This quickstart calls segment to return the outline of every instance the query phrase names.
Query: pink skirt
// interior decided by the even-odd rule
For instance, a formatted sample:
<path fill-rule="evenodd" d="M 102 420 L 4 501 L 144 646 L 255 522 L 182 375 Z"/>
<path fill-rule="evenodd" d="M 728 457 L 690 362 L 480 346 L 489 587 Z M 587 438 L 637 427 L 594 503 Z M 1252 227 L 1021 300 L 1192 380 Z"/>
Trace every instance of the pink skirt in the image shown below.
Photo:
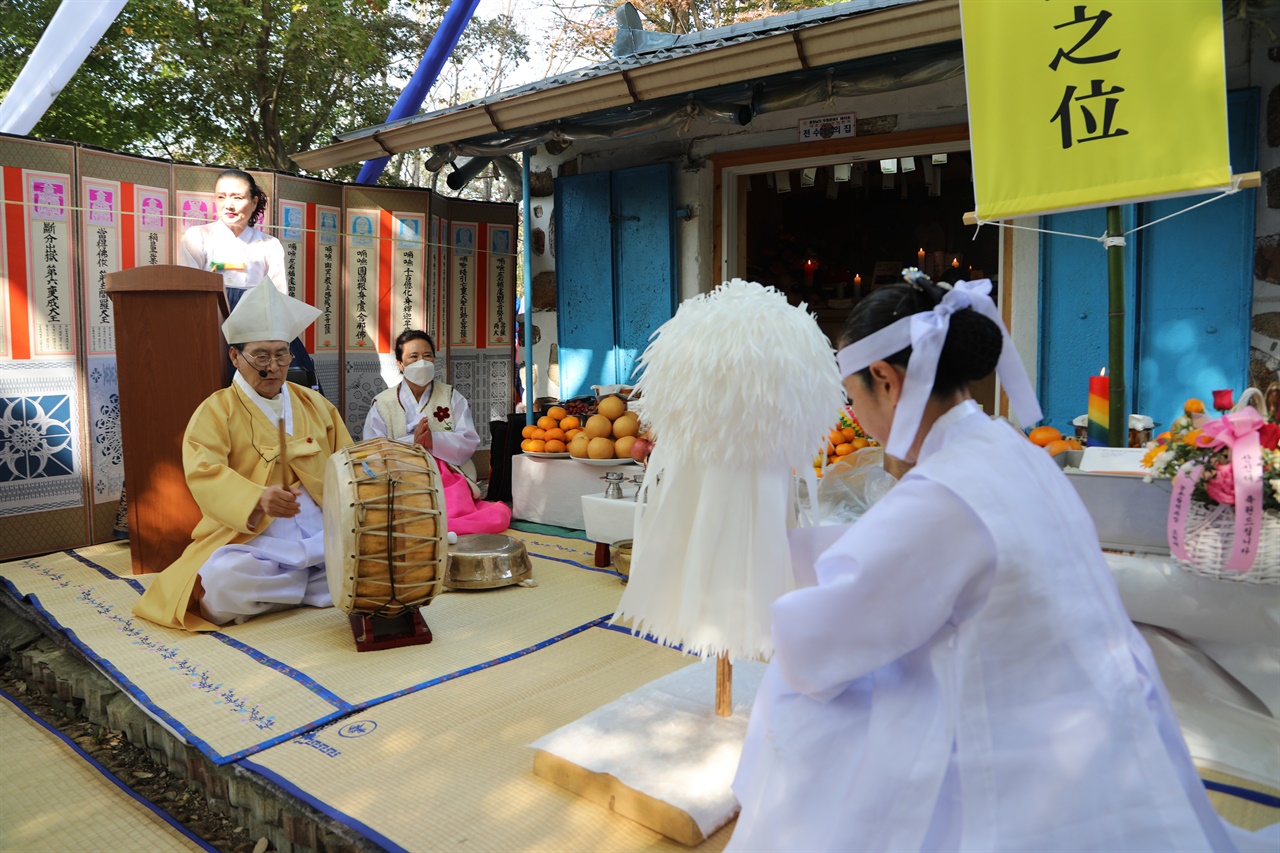
<path fill-rule="evenodd" d="M 466 478 L 450 469 L 447 464 L 437 458 L 442 483 L 449 530 L 459 535 L 500 533 L 510 528 L 511 510 L 505 503 L 474 500 Z"/>

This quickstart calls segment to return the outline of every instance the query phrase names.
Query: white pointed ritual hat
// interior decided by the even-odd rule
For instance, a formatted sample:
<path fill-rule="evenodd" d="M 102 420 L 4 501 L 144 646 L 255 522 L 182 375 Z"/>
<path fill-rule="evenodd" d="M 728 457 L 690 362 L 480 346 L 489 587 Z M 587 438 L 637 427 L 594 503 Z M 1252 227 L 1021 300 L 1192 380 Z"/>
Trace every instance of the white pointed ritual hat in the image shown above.
<path fill-rule="evenodd" d="M 269 340 L 292 341 L 311 325 L 320 314 L 320 310 L 280 292 L 268 280 L 250 290 L 243 296 L 221 326 L 227 343 L 244 343 Z"/>

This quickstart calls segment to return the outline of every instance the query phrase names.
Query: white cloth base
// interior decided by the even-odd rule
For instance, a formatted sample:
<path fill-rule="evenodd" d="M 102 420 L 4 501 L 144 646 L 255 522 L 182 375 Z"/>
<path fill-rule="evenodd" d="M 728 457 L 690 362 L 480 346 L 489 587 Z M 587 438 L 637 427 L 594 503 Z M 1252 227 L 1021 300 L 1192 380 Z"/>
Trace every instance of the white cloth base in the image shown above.
<path fill-rule="evenodd" d="M 218 625 L 277 610 L 303 605 L 327 607 L 332 605 L 324 563 L 323 518 L 320 508 L 305 491 L 299 496 L 300 512 L 294 518 L 275 518 L 263 533 L 246 543 L 218 548 L 199 571 L 203 592 L 200 604 L 202 616 Z"/>
<path fill-rule="evenodd" d="M 1280 593 L 1276 588 L 1202 577 L 1181 569 L 1170 557 L 1127 555 L 1109 553 L 1105 555 L 1126 610 L 1132 621 L 1173 631 L 1199 649 L 1251 691 L 1266 706 L 1272 717 L 1280 717 Z"/>
<path fill-rule="evenodd" d="M 1163 630 L 1146 625 L 1137 625 L 1151 649 L 1170 697 L 1182 733 L 1194 762 L 1199 766 L 1223 772 L 1263 785 L 1280 788 L 1280 752 L 1275 747 L 1280 741 L 1280 722 L 1270 717 L 1264 705 L 1190 642 Z"/>
<path fill-rule="evenodd" d="M 733 715 L 721 718 L 715 714 L 715 660 L 706 660 L 656 680 L 537 740 L 530 747 L 548 752 L 593 772 L 612 775 L 628 787 L 681 809 L 694 819 L 705 838 L 730 821 L 740 808 L 730 786 L 739 760 L 749 715 L 765 666 L 751 660 L 733 664 Z"/>

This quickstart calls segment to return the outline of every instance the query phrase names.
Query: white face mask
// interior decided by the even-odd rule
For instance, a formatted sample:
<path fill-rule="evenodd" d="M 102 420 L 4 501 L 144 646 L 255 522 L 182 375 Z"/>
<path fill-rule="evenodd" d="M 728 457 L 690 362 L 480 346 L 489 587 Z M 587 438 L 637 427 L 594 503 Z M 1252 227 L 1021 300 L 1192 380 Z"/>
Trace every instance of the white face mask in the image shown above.
<path fill-rule="evenodd" d="M 407 380 L 418 386 L 427 386 L 433 381 L 435 373 L 435 366 L 433 362 L 422 358 L 403 367 L 403 374 Z"/>

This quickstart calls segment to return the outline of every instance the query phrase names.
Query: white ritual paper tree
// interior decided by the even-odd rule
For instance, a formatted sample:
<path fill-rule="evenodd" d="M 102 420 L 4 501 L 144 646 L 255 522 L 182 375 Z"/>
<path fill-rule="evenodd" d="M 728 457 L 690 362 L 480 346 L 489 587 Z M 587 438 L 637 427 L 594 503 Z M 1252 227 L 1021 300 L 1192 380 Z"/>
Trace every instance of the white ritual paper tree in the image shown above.
<path fill-rule="evenodd" d="M 642 420 L 657 436 L 637 508 L 630 577 L 614 619 L 695 655 L 719 658 L 717 714 L 730 715 L 729 662 L 736 658 L 768 659 L 772 653 L 770 605 L 795 586 L 787 539 L 788 524 L 802 514 L 797 503 L 797 476 L 808 478 L 814 496 L 813 460 L 845 398 L 832 348 L 805 305 L 791 306 L 776 289 L 734 278 L 708 293 L 683 302 L 674 317 L 660 328 L 639 360 L 644 372 L 637 384 Z"/>

